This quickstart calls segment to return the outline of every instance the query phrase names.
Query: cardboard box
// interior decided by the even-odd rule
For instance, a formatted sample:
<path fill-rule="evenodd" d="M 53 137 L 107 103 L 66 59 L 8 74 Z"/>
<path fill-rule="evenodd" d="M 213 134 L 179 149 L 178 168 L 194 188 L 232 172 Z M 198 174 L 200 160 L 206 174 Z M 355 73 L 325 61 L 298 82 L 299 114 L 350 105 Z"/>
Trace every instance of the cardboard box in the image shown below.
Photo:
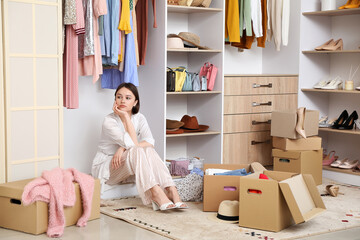
<path fill-rule="evenodd" d="M 33 179 L 24 180 L 0 184 L 0 227 L 11 229 L 33 234 L 40 234 L 47 231 L 48 221 L 48 204 L 44 202 L 38 201 L 28 206 L 22 205 L 21 198 L 25 185 Z M 82 214 L 82 205 L 80 193 L 80 188 L 78 184 L 74 182 L 75 186 L 76 201 L 74 206 L 64 208 L 65 220 L 66 226 L 74 225 Z M 100 218 L 100 180 L 96 178 L 95 183 L 91 213 L 89 220 Z"/>
<path fill-rule="evenodd" d="M 317 136 L 313 136 L 305 139 L 304 138 L 296 139 L 283 138 L 277 137 L 273 137 L 272 141 L 273 145 L 273 147 L 278 149 L 285 150 L 320 150 L 321 146 L 322 138 Z"/>
<path fill-rule="evenodd" d="M 239 176 L 235 176 L 213 175 L 204 175 L 204 180 L 203 203 L 203 211 L 210 211 L 217 212 L 220 204 L 223 200 L 239 200 L 239 179 L 243 177 Z M 251 171 L 250 164 L 204 164 L 204 171 L 209 168 L 222 169 L 226 169 L 233 170 L 245 168 L 247 172 Z"/>
<path fill-rule="evenodd" d="M 272 151 L 274 166 L 273 170 L 276 171 L 289 172 L 305 174 L 311 174 L 313 177 L 316 184 L 318 185 L 322 184 L 322 161 L 323 151 L 322 149 L 314 151 L 285 151 L 278 149 L 273 149 Z"/>
<path fill-rule="evenodd" d="M 325 210 L 325 206 L 318 191 L 311 175 L 300 175 L 293 173 L 270 171 L 264 171 L 264 174 L 268 176 L 269 180 L 263 179 L 259 179 L 259 173 L 255 173 L 241 178 L 239 195 L 239 226 L 277 232 L 282 230 L 296 223 L 307 221 L 319 214 Z M 258 190 L 257 194 L 249 190 Z"/>
<path fill-rule="evenodd" d="M 297 133 L 295 129 L 297 121 L 297 114 L 295 109 L 290 111 L 273 111 L 271 117 L 271 136 L 273 136 L 294 139 L 298 139 L 302 137 Z M 305 132 L 307 137 L 318 135 L 318 130 L 319 112 L 314 110 L 306 110 L 305 114 L 304 127 Z"/>

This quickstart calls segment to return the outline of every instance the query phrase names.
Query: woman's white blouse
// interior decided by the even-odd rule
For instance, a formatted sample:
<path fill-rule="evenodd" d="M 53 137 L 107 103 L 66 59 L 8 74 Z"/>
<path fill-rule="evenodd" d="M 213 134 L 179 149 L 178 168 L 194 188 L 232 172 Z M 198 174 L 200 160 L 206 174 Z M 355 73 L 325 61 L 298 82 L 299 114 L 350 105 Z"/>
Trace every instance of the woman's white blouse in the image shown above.
<path fill-rule="evenodd" d="M 104 183 L 109 179 L 110 173 L 110 164 L 113 156 L 116 152 L 120 146 L 128 149 L 135 145 L 130 136 L 125 130 L 125 128 L 119 116 L 112 113 L 105 117 L 102 126 L 102 130 L 97 152 L 92 165 L 92 176 L 100 179 L 102 186 L 102 191 L 104 187 Z M 137 137 L 138 143 L 145 141 L 153 145 L 155 142 L 145 116 L 140 113 L 131 116 L 131 122 L 133 123 L 134 127 Z"/>

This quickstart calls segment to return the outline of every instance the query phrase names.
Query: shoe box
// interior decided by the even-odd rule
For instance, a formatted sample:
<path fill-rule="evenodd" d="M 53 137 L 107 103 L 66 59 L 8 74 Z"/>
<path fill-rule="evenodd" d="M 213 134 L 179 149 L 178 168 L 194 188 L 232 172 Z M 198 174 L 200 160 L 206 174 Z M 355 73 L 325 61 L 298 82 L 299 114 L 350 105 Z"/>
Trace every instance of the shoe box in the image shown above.
<path fill-rule="evenodd" d="M 271 136 L 287 138 L 294 139 L 298 139 L 302 137 L 295 131 L 297 120 L 297 115 L 296 110 L 290 110 L 288 111 L 273 111 L 271 117 Z M 305 113 L 304 123 L 304 127 L 305 133 L 307 137 L 314 136 L 318 135 L 318 131 L 319 111 L 313 110 L 306 110 Z"/>
<path fill-rule="evenodd" d="M 273 170 L 276 171 L 288 172 L 306 174 L 311 174 L 313 177 L 316 184 L 318 185 L 322 184 L 322 161 L 323 151 L 322 149 L 318 150 L 304 151 L 286 151 L 278 149 L 272 149 L 273 163 Z"/>
<path fill-rule="evenodd" d="M 33 179 L 28 179 L 26 180 L 17 181 L 1 184 L 0 185 L 0 227 L 6 228 L 33 234 L 40 234 L 47 231 L 48 223 L 48 204 L 41 201 L 37 201 L 30 205 L 26 206 L 23 205 L 21 200 L 24 187 Z M 68 226 L 76 224 L 78 219 L 82 216 L 82 204 L 80 192 L 80 188 L 78 183 L 75 183 L 75 189 L 76 201 L 73 207 L 64 207 L 65 222 L 65 226 Z M 89 220 L 98 219 L 100 216 L 100 183 L 99 179 L 95 179 L 94 192 L 92 201 L 91 212 Z"/>
<path fill-rule="evenodd" d="M 217 212 L 220 204 L 224 200 L 239 200 L 239 180 L 244 176 L 237 176 L 215 175 L 204 175 L 203 203 L 203 211 L 208 211 Z M 204 164 L 204 171 L 209 168 L 220 169 L 224 169 L 233 170 L 245 168 L 247 172 L 252 172 L 251 164 Z"/>
<path fill-rule="evenodd" d="M 306 222 L 321 213 L 326 209 L 317 188 L 312 175 L 308 174 L 301 174 L 273 171 L 264 171 L 263 173 L 270 179 L 259 179 L 259 172 L 246 176 L 241 178 L 239 192 L 239 226 L 244 227 L 276 232 L 280 231 L 294 224 Z"/>
<path fill-rule="evenodd" d="M 298 139 L 293 139 L 277 137 L 272 137 L 272 142 L 273 148 L 275 148 L 283 150 L 296 150 L 300 151 L 307 150 L 320 150 L 321 148 L 322 138 L 317 136 L 313 136 L 311 137 L 307 137 L 306 139 L 302 138 Z"/>

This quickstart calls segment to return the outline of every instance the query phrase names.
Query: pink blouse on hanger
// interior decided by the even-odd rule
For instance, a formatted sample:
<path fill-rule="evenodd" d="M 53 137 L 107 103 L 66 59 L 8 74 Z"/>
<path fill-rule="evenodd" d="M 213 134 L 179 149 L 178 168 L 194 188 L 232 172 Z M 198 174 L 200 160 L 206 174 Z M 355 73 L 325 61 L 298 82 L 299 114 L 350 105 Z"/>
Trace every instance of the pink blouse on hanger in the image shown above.
<path fill-rule="evenodd" d="M 94 37 L 95 55 L 91 56 L 87 56 L 82 59 L 78 59 L 79 71 L 79 75 L 82 76 L 88 76 L 92 75 L 93 77 L 93 82 L 96 82 L 99 78 L 101 76 L 99 75 L 103 73 L 101 53 L 99 36 L 98 35 L 98 20 L 99 16 L 107 14 L 107 9 L 106 0 L 94 0 L 93 3 L 93 11 Z"/>

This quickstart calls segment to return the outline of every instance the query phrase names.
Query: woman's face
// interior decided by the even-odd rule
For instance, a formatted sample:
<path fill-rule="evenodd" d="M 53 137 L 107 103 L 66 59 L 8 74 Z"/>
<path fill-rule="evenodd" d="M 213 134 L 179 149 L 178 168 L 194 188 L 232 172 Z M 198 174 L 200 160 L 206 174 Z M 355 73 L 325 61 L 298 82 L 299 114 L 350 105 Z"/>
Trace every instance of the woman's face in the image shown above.
<path fill-rule="evenodd" d="M 116 94 L 115 99 L 116 104 L 121 111 L 125 111 L 131 114 L 132 110 L 132 109 L 137 103 L 137 101 L 134 95 L 130 90 L 125 87 L 120 88 Z"/>

